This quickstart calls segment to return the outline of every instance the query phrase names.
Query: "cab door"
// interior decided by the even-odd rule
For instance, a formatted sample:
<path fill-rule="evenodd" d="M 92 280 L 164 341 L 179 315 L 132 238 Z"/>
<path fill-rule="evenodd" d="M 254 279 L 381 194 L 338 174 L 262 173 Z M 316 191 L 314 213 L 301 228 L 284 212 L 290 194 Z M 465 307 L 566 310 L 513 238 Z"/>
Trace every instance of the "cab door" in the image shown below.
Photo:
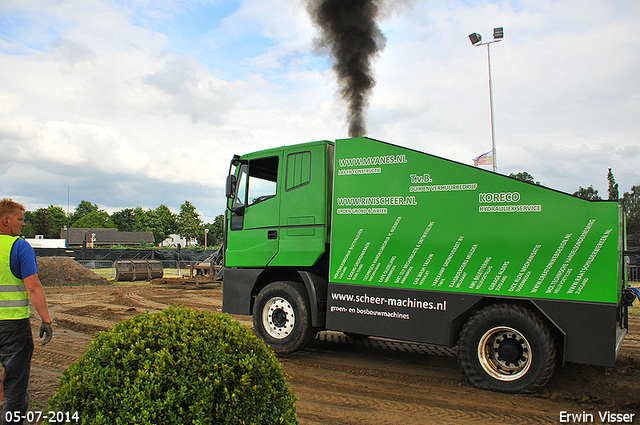
<path fill-rule="evenodd" d="M 279 155 L 239 162 L 236 176 L 236 182 L 233 197 L 228 200 L 230 217 L 227 232 L 227 245 L 225 255 L 225 263 L 227 267 L 265 267 L 278 252 L 280 201 L 278 194 L 278 187 Z"/>

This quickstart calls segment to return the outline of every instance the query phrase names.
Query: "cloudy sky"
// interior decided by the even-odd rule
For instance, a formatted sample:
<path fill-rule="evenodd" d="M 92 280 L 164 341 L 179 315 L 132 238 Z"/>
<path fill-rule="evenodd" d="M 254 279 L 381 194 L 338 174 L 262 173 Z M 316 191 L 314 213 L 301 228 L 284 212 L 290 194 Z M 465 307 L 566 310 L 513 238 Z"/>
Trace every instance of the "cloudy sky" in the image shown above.
<path fill-rule="evenodd" d="M 223 187 L 231 156 L 271 147 L 323 139 L 332 140 L 347 137 L 345 106 L 336 94 L 336 83 L 329 59 L 314 52 L 314 40 L 318 35 L 301 0 L 1 0 L 0 11 L 0 196 L 21 201 L 29 211 L 52 204 L 72 209 L 85 199 L 110 212 L 140 205 L 147 210 L 165 204 L 176 213 L 185 199 L 194 204 L 205 221 L 212 221 L 224 208 Z M 405 0 L 385 2 L 379 24 L 388 42 L 373 64 L 377 81 L 367 113 L 367 136 L 469 164 L 475 157 L 491 149 L 487 48 L 472 46 L 467 35 L 476 31 L 489 41 L 494 27 L 504 27 L 505 41 L 491 45 L 499 173 L 527 171 L 546 186 L 568 192 L 591 185 L 607 198 L 607 169 L 611 167 L 622 193 L 640 182 L 640 10 L 639 0 L 606 0 L 438 1 Z"/>

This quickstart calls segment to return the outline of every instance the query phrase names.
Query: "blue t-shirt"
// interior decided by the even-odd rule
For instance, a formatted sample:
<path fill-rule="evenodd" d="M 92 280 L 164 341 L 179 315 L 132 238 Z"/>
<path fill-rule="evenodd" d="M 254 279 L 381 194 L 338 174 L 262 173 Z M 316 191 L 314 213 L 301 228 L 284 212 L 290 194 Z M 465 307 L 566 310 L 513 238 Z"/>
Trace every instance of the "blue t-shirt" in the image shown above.
<path fill-rule="evenodd" d="M 12 247 L 10 264 L 12 273 L 19 279 L 23 279 L 37 273 L 38 272 L 35 253 L 30 244 L 23 239 L 18 238 Z"/>

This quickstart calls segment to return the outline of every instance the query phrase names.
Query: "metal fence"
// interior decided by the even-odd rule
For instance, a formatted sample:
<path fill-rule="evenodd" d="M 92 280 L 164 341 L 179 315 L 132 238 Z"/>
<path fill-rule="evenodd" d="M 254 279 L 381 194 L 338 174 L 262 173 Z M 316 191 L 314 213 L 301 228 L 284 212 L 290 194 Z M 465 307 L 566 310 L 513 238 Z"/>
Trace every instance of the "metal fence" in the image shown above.
<path fill-rule="evenodd" d="M 627 267 L 627 278 L 628 282 L 633 282 L 640 283 L 640 265 L 630 265 L 628 266 Z"/>
<path fill-rule="evenodd" d="M 92 270 L 97 274 L 108 279 L 115 279 L 116 275 L 116 271 L 113 261 L 105 260 L 75 260 L 81 265 Z M 193 266 L 200 261 L 186 261 L 162 260 L 163 272 L 164 277 L 172 277 L 189 276 L 190 272 L 189 266 Z"/>

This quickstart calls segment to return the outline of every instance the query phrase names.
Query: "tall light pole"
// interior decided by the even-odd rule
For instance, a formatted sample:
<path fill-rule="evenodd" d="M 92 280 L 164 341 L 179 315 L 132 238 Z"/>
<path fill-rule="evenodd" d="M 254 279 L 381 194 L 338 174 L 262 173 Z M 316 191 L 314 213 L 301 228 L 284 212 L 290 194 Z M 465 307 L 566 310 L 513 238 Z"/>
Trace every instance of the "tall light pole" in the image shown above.
<path fill-rule="evenodd" d="M 502 27 L 494 28 L 493 35 L 494 39 L 490 41 L 482 42 L 482 39 L 481 35 L 475 32 L 469 35 L 470 40 L 474 46 L 486 45 L 487 47 L 488 60 L 489 78 L 490 102 L 491 125 L 492 139 L 493 172 L 497 172 L 497 159 L 495 143 L 495 131 L 494 112 L 493 89 L 491 69 L 490 50 L 490 44 L 497 42 L 502 41 L 504 36 Z"/>

